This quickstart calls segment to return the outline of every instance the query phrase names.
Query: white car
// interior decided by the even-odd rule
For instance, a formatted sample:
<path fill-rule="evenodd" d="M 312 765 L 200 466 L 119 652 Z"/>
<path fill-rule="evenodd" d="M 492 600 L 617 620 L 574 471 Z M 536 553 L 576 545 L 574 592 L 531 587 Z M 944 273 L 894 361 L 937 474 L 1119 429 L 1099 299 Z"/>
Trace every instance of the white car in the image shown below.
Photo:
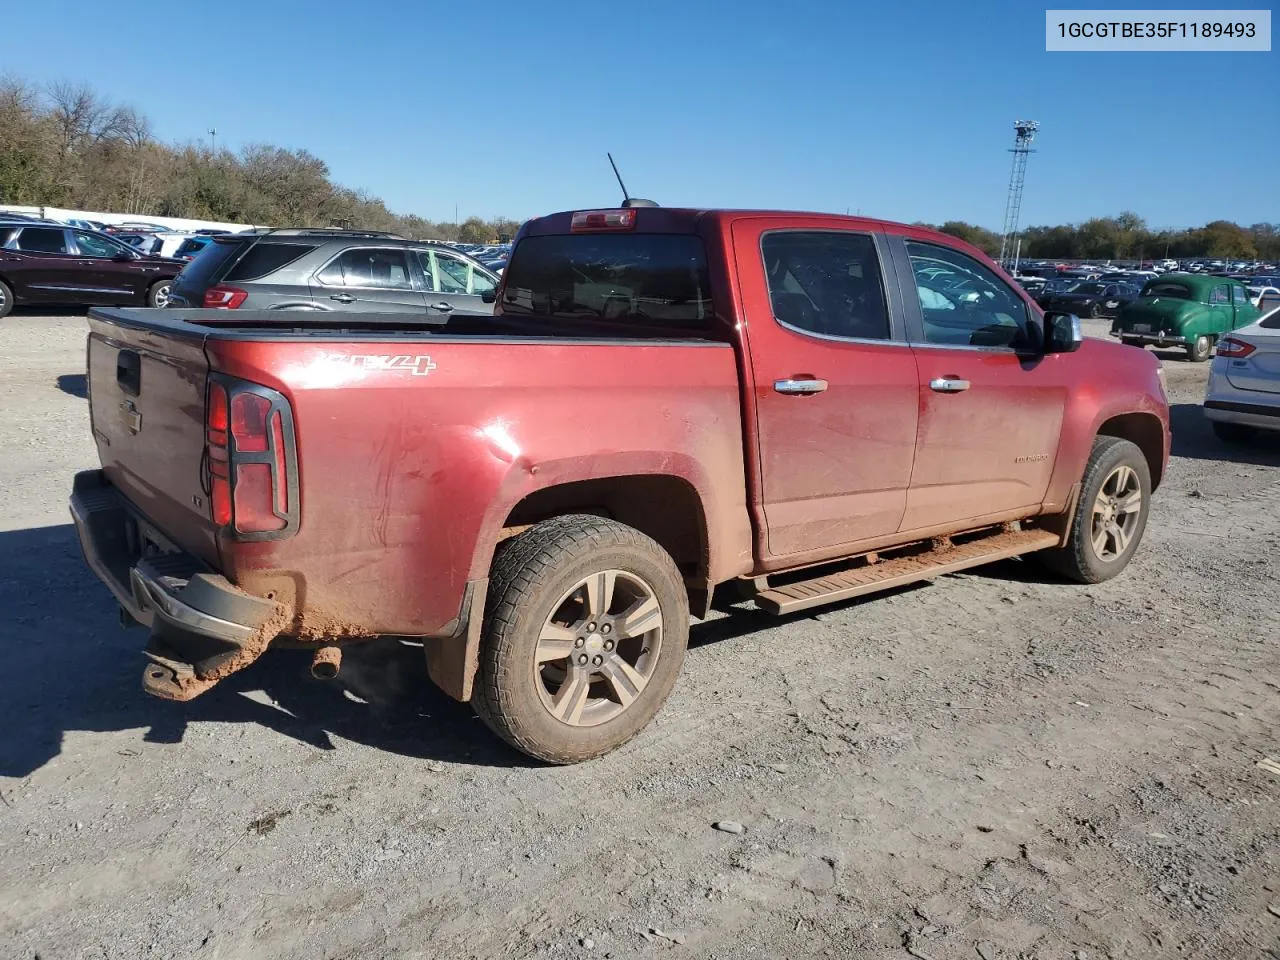
<path fill-rule="evenodd" d="M 173 257 L 180 245 L 194 234 L 188 232 L 171 231 L 154 234 L 160 242 L 156 251 L 160 256 Z"/>
<path fill-rule="evenodd" d="M 1265 312 L 1280 304 L 1280 289 L 1274 286 L 1267 285 L 1255 286 L 1250 284 L 1247 288 L 1250 301 L 1252 304 Z"/>
<path fill-rule="evenodd" d="M 1230 442 L 1246 442 L 1260 431 L 1280 431 L 1280 307 L 1251 324 L 1233 331 L 1219 340 L 1210 369 L 1203 411 L 1219 437 Z"/>

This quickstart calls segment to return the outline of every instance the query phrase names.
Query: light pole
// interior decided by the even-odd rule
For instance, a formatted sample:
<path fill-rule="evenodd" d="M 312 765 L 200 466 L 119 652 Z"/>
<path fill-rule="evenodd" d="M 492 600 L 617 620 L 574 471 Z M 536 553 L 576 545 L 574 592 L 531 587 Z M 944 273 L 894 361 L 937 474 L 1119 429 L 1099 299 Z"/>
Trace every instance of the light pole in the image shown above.
<path fill-rule="evenodd" d="M 211 154 L 216 155 L 216 129 L 210 127 L 207 131 L 211 139 Z"/>

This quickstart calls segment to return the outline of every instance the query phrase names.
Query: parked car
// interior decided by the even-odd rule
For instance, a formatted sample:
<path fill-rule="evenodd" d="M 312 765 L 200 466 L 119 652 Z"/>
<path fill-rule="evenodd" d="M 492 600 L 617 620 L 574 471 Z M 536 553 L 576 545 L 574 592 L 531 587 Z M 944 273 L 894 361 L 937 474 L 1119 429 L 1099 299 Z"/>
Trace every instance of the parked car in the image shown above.
<path fill-rule="evenodd" d="M 1036 300 L 1044 309 L 1064 311 L 1095 319 L 1116 316 L 1123 307 L 1137 298 L 1140 292 L 1139 287 L 1127 282 L 1080 281 L 1072 284 L 1062 291 L 1043 292 Z"/>
<path fill-rule="evenodd" d="M 1280 432 L 1280 308 L 1276 308 L 1256 322 L 1234 331 L 1219 341 L 1214 361 L 1211 365 L 1203 410 L 1219 437 L 1230 442 L 1243 442 L 1253 439 L 1259 431 Z"/>
<path fill-rule="evenodd" d="M 9 314 L 15 305 L 45 303 L 166 306 L 170 284 L 183 264 L 174 260 L 143 255 L 105 234 L 68 227 L 43 224 L 0 224 L 0 318 Z"/>
<path fill-rule="evenodd" d="M 76 218 L 71 218 L 64 221 L 66 225 L 82 229 L 102 232 L 106 232 L 107 224 L 98 221 Z"/>
<path fill-rule="evenodd" d="M 472 258 L 444 245 L 366 232 L 317 229 L 284 229 L 219 235 L 192 260 L 171 289 L 174 306 L 250 309 L 429 313 L 443 316 L 455 311 L 490 314 L 498 276 Z"/>
<path fill-rule="evenodd" d="M 1225 334 L 1259 319 L 1260 311 L 1250 301 L 1247 288 L 1237 281 L 1205 274 L 1169 273 L 1146 284 L 1140 297 L 1122 309 L 1112 325 L 1110 333 L 1128 345 L 1182 346 L 1192 361 L 1201 362 L 1209 359 L 1216 341 Z"/>
<path fill-rule="evenodd" d="M 1081 582 L 1101 582 L 1123 571 L 1137 548 L 1169 454 L 1168 407 L 1156 357 L 1083 336 L 1075 316 L 1042 313 L 983 253 L 955 238 L 924 228 L 818 214 L 630 208 L 554 214 L 523 225 L 491 316 L 331 315 L 92 310 L 87 357 L 93 431 L 103 469 L 78 475 L 70 503 L 87 560 L 131 617 L 151 628 L 143 688 L 157 696 L 186 701 L 259 657 L 278 635 L 311 645 L 316 676 L 338 673 L 343 643 L 384 633 L 421 638 L 430 677 L 520 750 L 553 763 L 578 761 L 610 751 L 647 726 L 679 675 L 692 615 L 707 616 L 715 586 L 729 583 L 769 614 L 787 614 L 1024 553 Z M 416 248 L 293 233 L 259 239 L 402 254 Z"/>
<path fill-rule="evenodd" d="M 144 232 L 135 232 L 117 231 L 108 235 L 132 247 L 139 252 L 150 255 L 159 255 L 161 244 L 156 234 Z"/>
<path fill-rule="evenodd" d="M 177 248 L 173 255 L 177 260 L 188 261 L 192 259 L 202 250 L 212 242 L 212 236 L 206 235 L 188 236 Z"/>
<path fill-rule="evenodd" d="M 1269 285 L 1247 285 L 1249 295 L 1251 303 L 1264 313 L 1270 310 L 1273 306 L 1280 305 L 1280 287 Z"/>
<path fill-rule="evenodd" d="M 132 221 L 115 224 L 108 224 L 105 232 L 116 233 L 146 233 L 153 234 L 171 230 L 168 226 L 145 222 Z"/>

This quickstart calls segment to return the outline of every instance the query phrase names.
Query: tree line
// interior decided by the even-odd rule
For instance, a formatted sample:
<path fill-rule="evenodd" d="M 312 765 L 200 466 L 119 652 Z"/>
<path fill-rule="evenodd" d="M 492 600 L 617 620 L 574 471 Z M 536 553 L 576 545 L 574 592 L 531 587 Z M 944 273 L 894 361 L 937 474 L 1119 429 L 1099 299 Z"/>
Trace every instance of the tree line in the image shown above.
<path fill-rule="evenodd" d="M 168 144 L 155 139 L 148 119 L 130 106 L 112 103 L 84 84 L 58 83 L 41 88 L 19 79 L 0 77 L 0 203 L 107 211 L 140 216 L 169 216 L 264 225 L 335 226 L 392 232 L 411 237 L 480 243 L 515 234 L 519 224 L 512 219 L 471 217 L 459 224 L 390 212 L 381 199 L 334 183 L 324 161 L 305 150 L 291 150 L 268 144 L 250 144 L 235 152 L 199 144 Z M 1248 227 L 1217 220 L 1198 228 L 1155 232 L 1136 214 L 1125 212 L 1116 217 L 1094 218 L 1079 224 L 1028 227 L 1022 234 L 1022 259 L 1110 259 L 1214 257 L 1280 259 L 1280 225 L 1260 222 Z M 959 221 L 947 221 L 937 228 L 997 255 L 1001 237 L 989 229 Z"/>
<path fill-rule="evenodd" d="M 1079 224 L 1028 227 L 1021 232 L 1021 259 L 1105 259 L 1134 260 L 1203 258 L 1253 260 L 1280 260 L 1280 224 L 1261 222 L 1245 227 L 1226 220 L 1216 220 L 1197 228 L 1161 231 L 1150 229 L 1142 218 L 1131 212 L 1124 212 L 1116 217 L 1091 218 Z M 935 228 L 973 244 L 992 256 L 1000 254 L 1001 237 L 993 231 L 960 221 L 949 221 Z"/>
<path fill-rule="evenodd" d="M 268 144 L 249 144 L 237 152 L 197 144 L 167 144 L 156 139 L 147 118 L 130 106 L 111 103 L 84 84 L 55 83 L 41 89 L 18 78 L 0 78 L 0 203 L 17 206 L 47 206 L 149 216 L 168 216 L 262 225 L 332 226 L 392 232 L 411 237 L 480 243 L 515 234 L 520 224 L 504 217 L 488 221 L 474 216 L 459 224 L 390 212 L 381 199 L 334 183 L 324 161 L 305 150 L 291 150 Z"/>

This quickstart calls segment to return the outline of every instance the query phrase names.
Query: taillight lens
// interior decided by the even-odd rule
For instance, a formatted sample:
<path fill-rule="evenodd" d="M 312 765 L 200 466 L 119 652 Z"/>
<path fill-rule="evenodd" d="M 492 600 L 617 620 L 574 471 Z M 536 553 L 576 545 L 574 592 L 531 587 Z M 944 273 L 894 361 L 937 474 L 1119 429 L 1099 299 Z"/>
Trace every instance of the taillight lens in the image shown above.
<path fill-rule="evenodd" d="M 204 308 L 221 309 L 236 309 L 247 299 L 247 291 L 229 286 L 217 285 L 206 289 L 203 299 Z"/>
<path fill-rule="evenodd" d="M 296 491 L 291 489 L 296 473 L 291 412 L 287 400 L 277 392 L 252 384 L 229 381 L 227 385 L 212 380 L 208 390 L 206 459 L 212 519 L 217 527 L 231 527 L 237 538 L 245 539 L 271 538 L 296 525 Z"/>
<path fill-rule="evenodd" d="M 1256 349 L 1254 345 L 1231 337 L 1226 337 L 1219 341 L 1216 347 L 1216 355 L 1231 358 L 1243 358 L 1252 354 Z"/>
<path fill-rule="evenodd" d="M 573 214 L 571 222 L 571 232 L 595 232 L 622 231 L 634 229 L 636 221 L 636 210 L 632 208 L 613 210 L 580 211 Z"/>

